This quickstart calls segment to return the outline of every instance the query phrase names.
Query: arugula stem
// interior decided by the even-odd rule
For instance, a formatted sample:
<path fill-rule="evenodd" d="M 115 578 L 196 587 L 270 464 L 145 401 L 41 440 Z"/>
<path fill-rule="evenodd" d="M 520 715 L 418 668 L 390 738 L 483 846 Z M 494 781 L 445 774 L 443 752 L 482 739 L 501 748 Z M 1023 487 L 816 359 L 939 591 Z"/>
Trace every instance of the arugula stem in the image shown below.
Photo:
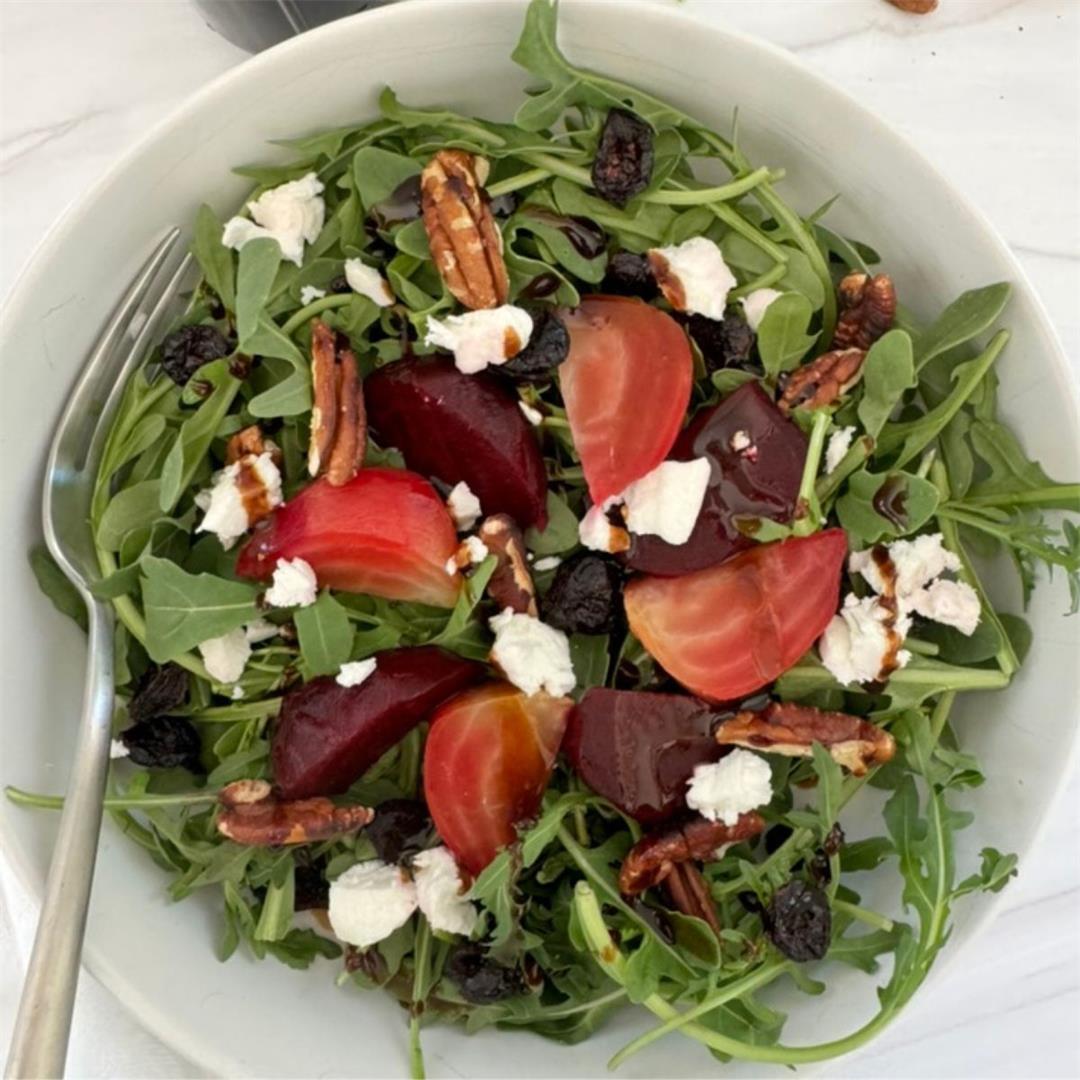
<path fill-rule="evenodd" d="M 177 710 L 171 715 L 186 715 L 190 721 L 203 723 L 219 723 L 246 722 L 253 719 L 262 719 L 276 716 L 281 709 L 282 698 L 265 698 L 260 700 L 224 706 L 215 706 L 186 713 L 182 710 Z"/>
<path fill-rule="evenodd" d="M 729 294 L 729 300 L 736 300 L 748 295 L 756 290 L 770 287 L 784 277 L 787 272 L 787 267 L 785 263 L 777 262 L 771 269 L 748 282 L 731 290 Z"/>
<path fill-rule="evenodd" d="M 418 921 L 414 944 L 414 958 L 413 981 L 410 1014 L 410 1063 L 412 1080 L 424 1080 L 426 1074 L 420 1035 L 420 1017 L 426 995 L 425 984 L 428 978 L 431 957 L 432 935 L 428 921 L 421 915 L 417 915 Z"/>
<path fill-rule="evenodd" d="M 518 155 L 520 159 L 534 166 L 546 170 L 550 175 L 560 176 L 573 182 L 586 189 L 592 189 L 592 179 L 590 171 L 585 168 L 569 164 L 559 158 L 540 151 L 531 151 Z"/>
<path fill-rule="evenodd" d="M 935 746 L 939 742 L 946 723 L 956 698 L 956 691 L 950 690 L 943 692 L 935 705 L 930 718 L 931 732 Z"/>
<path fill-rule="evenodd" d="M 548 178 L 551 174 L 548 169 L 539 167 L 522 172 L 498 182 L 488 185 L 485 189 L 489 197 L 494 198 L 529 187 Z"/>
<path fill-rule="evenodd" d="M 103 805 L 106 810 L 122 810 L 134 808 L 158 808 L 168 806 L 198 805 L 217 803 L 217 790 L 208 792 L 153 795 L 149 794 L 126 796 L 106 796 L 103 801 Z M 39 809 L 59 810 L 63 808 L 64 796 L 52 796 L 29 792 L 10 785 L 4 788 L 4 794 L 15 805 Z"/>
<path fill-rule="evenodd" d="M 940 651 L 939 646 L 934 643 L 920 640 L 920 639 L 909 637 L 904 639 L 904 647 L 909 651 L 915 654 L 933 657 L 939 656 Z"/>
<path fill-rule="evenodd" d="M 642 202 L 660 205 L 679 206 L 696 206 L 704 203 L 723 202 L 738 198 L 767 181 L 782 179 L 784 170 L 773 171 L 769 167 L 763 166 L 723 185 L 707 188 L 684 190 L 659 190 L 642 196 Z"/>
<path fill-rule="evenodd" d="M 816 482 L 827 433 L 832 423 L 831 415 L 826 410 L 818 410 L 814 414 L 810 437 L 796 504 L 796 518 L 793 528 L 793 533 L 798 536 L 805 536 L 817 531 L 821 527 L 822 517 L 816 490 Z"/>
<path fill-rule="evenodd" d="M 895 927 L 893 921 L 881 914 L 835 897 L 832 898 L 832 906 L 835 911 L 845 914 L 876 929 L 891 932 Z"/>
<path fill-rule="evenodd" d="M 864 435 L 855 440 L 835 469 L 818 480 L 816 486 L 816 491 L 819 502 L 823 505 L 835 494 L 846 479 L 859 468 L 870 457 L 875 445 L 872 436 Z"/>
<path fill-rule="evenodd" d="M 311 318 L 323 311 L 345 306 L 350 303 L 355 293 L 341 295 L 335 294 L 317 299 L 299 310 L 281 327 L 281 332 L 288 338 L 300 327 Z"/>
<path fill-rule="evenodd" d="M 724 202 L 708 203 L 708 209 L 733 231 L 742 236 L 768 255 L 773 261 L 783 263 L 786 269 L 790 254 L 782 246 L 776 243 Z"/>
<path fill-rule="evenodd" d="M 1030 505 L 1039 506 L 1045 509 L 1065 509 L 1080 513 L 1080 484 L 1054 484 L 1053 486 L 1015 492 L 992 493 L 981 495 L 965 495 L 963 503 L 970 506 L 1007 507 L 1018 505 Z"/>
<path fill-rule="evenodd" d="M 938 507 L 936 513 L 938 517 L 954 521 L 982 531 L 999 540 L 1007 546 L 1026 550 L 1035 554 L 1046 563 L 1071 568 L 1072 561 L 1068 552 L 1059 550 L 1049 545 L 1035 546 L 1025 539 L 1010 532 L 1007 526 L 979 514 L 957 509 L 957 503 Z"/>

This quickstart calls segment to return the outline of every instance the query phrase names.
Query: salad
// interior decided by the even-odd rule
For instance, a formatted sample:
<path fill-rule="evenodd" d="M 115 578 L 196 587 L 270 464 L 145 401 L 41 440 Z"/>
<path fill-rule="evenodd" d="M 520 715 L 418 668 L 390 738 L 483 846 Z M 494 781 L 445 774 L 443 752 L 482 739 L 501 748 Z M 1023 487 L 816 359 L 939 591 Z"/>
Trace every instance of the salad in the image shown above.
<path fill-rule="evenodd" d="M 804 216 L 779 195 L 783 163 L 753 164 L 738 144 L 643 91 L 571 65 L 556 46 L 556 4 L 533 0 L 514 58 L 535 80 L 510 124 L 404 104 L 387 88 L 377 120 L 287 141 L 291 162 L 238 168 L 256 189 L 227 221 L 203 206 L 191 242 L 202 275 L 185 308 L 128 383 L 107 443 L 90 515 L 105 596 L 116 608 L 117 715 L 109 814 L 169 876 L 172 900 L 210 889 L 221 897 L 220 958 L 242 950 L 393 995 L 405 1005 L 414 1074 L 423 1075 L 420 1027 L 437 1022 L 526 1029 L 569 1044 L 586 1038 L 619 1009 L 646 1009 L 658 1022 L 617 1054 L 613 1064 L 671 1033 L 698 1041 L 717 1058 L 797 1065 L 848 1052 L 881 1031 L 916 992 L 948 937 L 952 906 L 968 892 L 1003 888 L 1017 859 L 986 847 L 979 867 L 956 868 L 952 834 L 969 823 L 962 792 L 985 779 L 950 721 L 959 694 L 1007 688 L 1032 643 L 1023 617 L 994 607 L 975 560 L 1011 558 L 1027 599 L 1039 573 L 1060 569 L 1080 605 L 1080 532 L 1059 511 L 1080 511 L 1080 484 L 1052 481 L 996 415 L 994 365 L 1006 347 L 1007 283 L 966 291 L 924 324 L 906 309 L 885 257 L 826 225 L 830 203 Z M 813 1046 L 789 1046 L 767 990 L 783 980 L 816 995 L 833 966 L 860 968 L 878 1011 L 849 1035 Z M 898 917 L 863 905 L 859 881 L 874 869 L 895 879 Z M 31 564 L 55 605 L 78 618 L 82 607 L 42 550 Z M 62 800 L 8 788 L 26 806 L 57 807 Z"/>

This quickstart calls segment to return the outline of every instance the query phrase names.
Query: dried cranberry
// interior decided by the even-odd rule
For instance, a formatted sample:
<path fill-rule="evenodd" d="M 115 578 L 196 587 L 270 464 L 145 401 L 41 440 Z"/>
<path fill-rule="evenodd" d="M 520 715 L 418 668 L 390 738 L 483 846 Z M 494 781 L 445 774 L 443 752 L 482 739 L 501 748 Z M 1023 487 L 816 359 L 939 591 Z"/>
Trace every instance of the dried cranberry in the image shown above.
<path fill-rule="evenodd" d="M 652 128 L 640 116 L 621 108 L 612 108 L 608 113 L 600 138 L 592 169 L 592 185 L 600 196 L 615 206 L 623 207 L 635 196 L 647 188 L 652 174 L 654 157 Z"/>
<path fill-rule="evenodd" d="M 825 855 L 830 857 L 838 854 L 845 841 L 845 835 L 843 830 L 839 823 L 835 823 L 826 836 L 823 842 L 822 849 Z"/>
<path fill-rule="evenodd" d="M 119 739 L 129 752 L 129 758 L 133 763 L 148 768 L 169 768 L 182 767 L 194 772 L 202 771 L 200 758 L 201 744 L 199 733 L 191 721 L 183 717 L 161 716 L 139 722 L 121 732 Z"/>
<path fill-rule="evenodd" d="M 561 564 L 543 603 L 544 620 L 551 625 L 569 633 L 601 634 L 610 632 L 615 628 L 622 588 L 622 573 L 613 561 L 591 553 L 580 553 Z"/>
<path fill-rule="evenodd" d="M 532 334 L 526 346 L 512 358 L 494 370 L 521 381 L 536 382 L 549 380 L 558 366 L 567 358 L 570 345 L 569 334 L 562 320 L 550 307 L 532 311 L 534 323 Z"/>
<path fill-rule="evenodd" d="M 743 368 L 749 365 L 756 338 L 755 333 L 744 319 L 734 315 L 728 315 L 722 320 L 714 320 L 698 314 L 687 317 L 685 323 L 688 333 L 701 350 L 707 370 L 711 372 L 725 368 Z"/>
<path fill-rule="evenodd" d="M 526 989 L 524 979 L 520 970 L 504 966 L 491 959 L 478 944 L 461 944 L 451 951 L 445 966 L 445 974 L 457 987 L 462 997 L 471 1004 L 480 1005 L 490 1004 L 505 998 L 522 994 Z"/>
<path fill-rule="evenodd" d="M 232 350 L 227 340 L 215 327 L 201 324 L 185 326 L 166 337 L 161 348 L 161 364 L 167 375 L 178 385 L 185 385 L 195 372 L 205 364 L 220 357 L 227 356 Z"/>
<path fill-rule="evenodd" d="M 329 282 L 329 292 L 333 294 L 342 295 L 349 294 L 352 290 L 345 276 L 339 275 Z"/>
<path fill-rule="evenodd" d="M 142 676 L 128 705 L 128 719 L 133 724 L 167 713 L 182 705 L 186 698 L 189 686 L 189 673 L 176 663 L 168 663 L 162 666 L 153 666 Z"/>
<path fill-rule="evenodd" d="M 372 843 L 379 858 L 388 863 L 398 863 L 404 856 L 416 853 L 425 846 L 431 832 L 431 822 L 425 806 L 420 802 L 407 799 L 390 799 L 375 807 L 375 817 L 365 830 L 365 835 Z"/>
<path fill-rule="evenodd" d="M 297 865 L 294 872 L 294 911 L 317 910 L 326 910 L 329 902 L 329 884 L 326 880 L 322 865 Z"/>
<path fill-rule="evenodd" d="M 792 834 L 792 830 L 789 826 L 782 824 L 777 824 L 768 829 L 764 837 L 764 841 L 766 853 L 771 855 L 777 851 L 787 840 Z"/>
<path fill-rule="evenodd" d="M 828 951 L 831 939 L 831 912 L 827 896 L 822 889 L 796 878 L 778 889 L 773 897 L 768 911 L 767 932 L 777 949 L 790 959 L 800 962 L 822 959 Z"/>
<path fill-rule="evenodd" d="M 628 295 L 648 299 L 655 295 L 657 286 L 648 259 L 643 255 L 627 251 L 619 251 L 612 254 L 608 262 L 601 288 L 603 292 L 621 295 Z"/>

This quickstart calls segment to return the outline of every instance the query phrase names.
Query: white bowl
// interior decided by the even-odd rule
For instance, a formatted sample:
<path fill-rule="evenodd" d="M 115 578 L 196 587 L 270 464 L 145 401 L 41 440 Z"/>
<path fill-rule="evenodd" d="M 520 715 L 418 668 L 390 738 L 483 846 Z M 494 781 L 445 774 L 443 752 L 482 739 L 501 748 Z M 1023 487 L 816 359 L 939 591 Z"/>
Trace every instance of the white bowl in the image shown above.
<path fill-rule="evenodd" d="M 248 185 L 228 172 L 229 166 L 276 156 L 266 142 L 371 116 L 380 87 L 390 83 L 408 103 L 447 103 L 468 112 L 506 117 L 527 83 L 508 58 L 524 14 L 518 2 L 417 0 L 332 24 L 252 59 L 209 85 L 116 166 L 48 235 L 12 295 L 2 315 L 4 504 L 11 517 L 0 544 L 0 579 L 5 582 L 0 781 L 47 793 L 63 791 L 83 675 L 83 643 L 78 631 L 37 593 L 24 554 L 39 535 L 38 486 L 44 448 L 77 367 L 122 289 L 167 225 L 188 225 L 203 200 L 225 215 L 240 202 Z M 653 90 L 724 131 L 737 104 L 742 139 L 754 160 L 787 168 L 783 189 L 804 212 L 843 192 L 830 221 L 881 250 L 908 307 L 930 317 L 962 290 L 1004 278 L 1015 286 L 1005 320 L 1015 335 L 1000 365 L 1002 407 L 1032 454 L 1054 475 L 1074 474 L 1080 457 L 1080 425 L 1067 366 L 1044 313 L 1007 247 L 975 210 L 902 138 L 785 52 L 737 33 L 706 27 L 671 6 L 564 3 L 559 34 L 572 59 Z M 238 957 L 223 966 L 214 959 L 219 903 L 207 894 L 174 906 L 166 900 L 164 874 L 106 824 L 86 942 L 86 965 L 160 1038 L 207 1071 L 234 1076 L 404 1075 L 407 1071 L 404 1013 L 387 996 L 338 990 L 328 964 L 303 973 Z M 1035 631 L 1034 653 L 1008 693 L 966 700 L 960 723 L 966 747 L 979 756 L 989 781 L 964 799 L 977 821 L 959 837 L 959 864 L 965 873 L 983 845 L 1027 852 L 1068 767 L 1080 689 L 1080 619 L 1062 619 L 1066 601 L 1060 584 L 1040 587 L 1029 615 Z M 599 1075 L 611 1053 L 646 1020 L 625 1014 L 584 1044 L 567 1049 L 527 1034 L 486 1032 L 475 1038 L 438 1026 L 424 1033 L 430 1075 L 507 1076 Z M 874 1009 L 873 980 L 845 969 L 832 972 L 827 996 L 795 999 L 785 1042 L 815 1041 L 852 1030 Z M 0 803 L 0 842 L 27 886 L 39 893 L 50 854 L 56 817 Z M 720 1071 L 697 1044 L 670 1037 L 628 1062 L 624 1076 L 687 1076 Z M 961 903 L 947 955 L 955 956 L 998 905 L 996 897 L 978 896 Z M 861 836 L 881 828 L 875 804 L 855 803 L 844 816 L 850 835 Z M 899 887 L 891 871 L 871 879 L 865 894 L 895 907 Z M 731 1065 L 725 1075 L 762 1075 L 762 1068 Z"/>

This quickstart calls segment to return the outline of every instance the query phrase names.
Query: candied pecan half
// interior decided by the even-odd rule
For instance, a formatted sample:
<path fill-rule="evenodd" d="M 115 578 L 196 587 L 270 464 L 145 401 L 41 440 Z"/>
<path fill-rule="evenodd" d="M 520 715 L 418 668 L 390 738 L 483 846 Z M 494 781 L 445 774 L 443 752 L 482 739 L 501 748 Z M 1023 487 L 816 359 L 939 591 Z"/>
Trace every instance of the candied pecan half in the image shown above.
<path fill-rule="evenodd" d="M 479 537 L 491 553 L 496 555 L 498 561 L 487 587 L 489 594 L 501 611 L 509 606 L 515 613 L 522 613 L 537 617 L 538 611 L 535 588 L 526 559 L 526 551 L 522 533 L 512 518 L 505 514 L 496 514 L 485 519 L 478 532 Z"/>
<path fill-rule="evenodd" d="M 707 883 L 696 863 L 692 862 L 674 864 L 671 872 L 663 883 L 673 906 L 682 913 L 704 920 L 718 936 L 721 928 L 717 911 Z"/>
<path fill-rule="evenodd" d="M 699 815 L 671 823 L 645 836 L 631 849 L 623 863 L 619 878 L 620 890 L 627 895 L 634 895 L 667 879 L 677 864 L 709 858 L 718 847 L 752 838 L 765 830 L 765 821 L 758 813 L 751 811 L 740 816 L 734 826 L 727 826 L 721 821 L 710 821 Z"/>
<path fill-rule="evenodd" d="M 313 477 L 320 475 L 333 447 L 337 423 L 337 385 L 335 337 L 333 332 L 321 319 L 312 321 L 311 364 L 313 403 L 308 458 L 308 472 Z"/>
<path fill-rule="evenodd" d="M 922 15 L 933 12 L 938 7 L 938 0 L 886 0 L 893 6 L 907 13 Z"/>
<path fill-rule="evenodd" d="M 857 382 L 861 375 L 866 352 L 858 347 L 830 351 L 803 365 L 790 374 L 784 383 L 778 406 L 785 415 L 796 408 L 812 410 L 829 405 L 836 401 Z"/>
<path fill-rule="evenodd" d="M 718 725 L 714 734 L 719 745 L 736 746 L 789 756 L 812 757 L 812 743 L 819 742 L 826 748 L 834 760 L 856 775 L 864 775 L 869 766 L 883 764 L 892 758 L 895 752 L 895 739 L 887 731 L 863 719 L 843 713 L 826 711 L 793 703 L 771 702 L 759 712 L 743 711 Z"/>
<path fill-rule="evenodd" d="M 896 314 L 897 300 L 895 288 L 891 278 L 881 273 L 872 277 L 861 272 L 855 271 L 846 275 L 839 283 L 837 291 L 841 308 L 833 340 L 833 350 L 856 348 L 867 350 L 892 326 Z"/>
<path fill-rule="evenodd" d="M 224 836 L 246 846 L 277 846 L 318 842 L 357 830 L 370 822 L 375 814 L 371 809 L 361 806 L 337 806 L 328 798 L 319 797 L 290 801 L 279 800 L 272 793 L 270 784 L 264 780 L 239 780 L 223 788 L 218 797 L 222 808 L 217 821 L 217 830 Z"/>
<path fill-rule="evenodd" d="M 509 294 L 509 279 L 502 253 L 502 236 L 481 187 L 487 171 L 487 162 L 462 150 L 440 150 L 421 172 L 421 197 L 423 218 L 432 254 L 438 270 L 451 293 L 465 306 L 471 309 L 493 308 L 506 302 Z"/>
<path fill-rule="evenodd" d="M 362 463 L 366 448 L 366 412 L 361 381 L 357 361 L 351 349 L 341 348 L 338 353 L 336 392 L 337 402 L 337 429 L 326 470 L 327 481 L 332 485 L 339 487 L 355 477 Z"/>

